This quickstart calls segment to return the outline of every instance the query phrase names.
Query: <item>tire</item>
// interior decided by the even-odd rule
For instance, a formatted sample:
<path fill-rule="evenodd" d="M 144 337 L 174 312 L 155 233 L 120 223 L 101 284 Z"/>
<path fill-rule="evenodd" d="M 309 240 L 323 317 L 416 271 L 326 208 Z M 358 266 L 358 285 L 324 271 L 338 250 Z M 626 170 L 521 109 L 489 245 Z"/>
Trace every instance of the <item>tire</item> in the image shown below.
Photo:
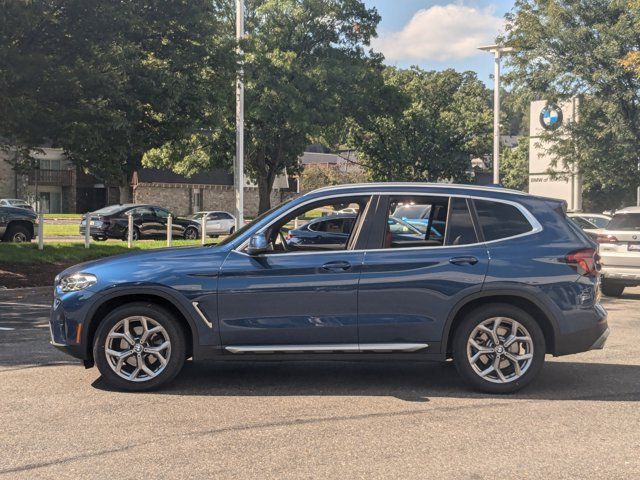
<path fill-rule="evenodd" d="M 544 335 L 540 327 L 531 315 L 516 307 L 508 304 L 490 304 L 472 311 L 466 315 L 455 331 L 453 342 L 453 356 L 456 367 L 461 377 L 476 389 L 493 394 L 503 394 L 516 392 L 530 383 L 540 371 L 544 363 L 546 348 Z M 500 318 L 497 329 L 498 344 L 493 341 L 494 336 L 482 330 L 481 324 L 493 331 L 496 324 L 496 318 Z M 511 335 L 514 321 L 517 325 L 516 336 L 526 340 L 519 340 L 509 345 L 505 345 Z M 470 344 L 473 337 L 476 345 L 491 351 L 485 354 Z M 495 367 L 496 354 L 499 358 L 497 371 Z M 479 373 L 489 370 L 483 378 Z M 518 375 L 515 364 L 520 371 Z"/>
<path fill-rule="evenodd" d="M 232 235 L 235 231 L 235 227 L 231 227 L 229 231 L 229 235 Z"/>
<path fill-rule="evenodd" d="M 189 227 L 185 230 L 184 235 L 184 239 L 187 240 L 194 240 L 198 238 L 198 232 L 195 228 L 191 227 Z"/>
<path fill-rule="evenodd" d="M 136 241 L 141 239 L 141 236 L 138 228 L 134 226 L 133 231 L 133 241 Z M 127 227 L 124 231 L 124 234 L 123 241 L 128 241 L 128 229 Z"/>
<path fill-rule="evenodd" d="M 93 352 L 94 360 L 103 378 L 111 386 L 122 391 L 146 391 L 158 388 L 173 380 L 183 367 L 186 353 L 186 343 L 184 331 L 175 316 L 163 308 L 155 304 L 146 302 L 137 302 L 124 305 L 112 311 L 101 321 L 94 338 Z M 142 343 L 144 333 L 142 318 L 146 319 L 148 330 L 159 328 L 159 330 L 147 336 L 146 342 Z M 106 345 L 111 352 L 126 353 L 121 364 L 117 355 L 107 355 Z M 122 337 L 125 331 L 126 319 L 129 319 L 128 327 L 129 335 L 134 344 Z M 110 338 L 109 333 L 114 333 L 122 338 Z M 153 355 L 147 348 L 157 350 Z M 148 375 L 147 370 L 155 375 Z M 159 359 L 164 358 L 165 364 Z M 141 367 L 140 361 L 145 365 Z"/>
<path fill-rule="evenodd" d="M 106 241 L 107 239 L 107 237 L 96 236 L 92 236 L 92 239 L 95 241 L 99 242 Z"/>
<path fill-rule="evenodd" d="M 621 297 L 624 291 L 625 287 L 623 284 L 615 283 L 603 279 L 601 285 L 601 291 L 605 296 L 612 297 Z"/>
<path fill-rule="evenodd" d="M 4 240 L 8 242 L 19 243 L 29 243 L 32 239 L 32 234 L 29 229 L 22 225 L 10 225 L 5 235 Z"/>

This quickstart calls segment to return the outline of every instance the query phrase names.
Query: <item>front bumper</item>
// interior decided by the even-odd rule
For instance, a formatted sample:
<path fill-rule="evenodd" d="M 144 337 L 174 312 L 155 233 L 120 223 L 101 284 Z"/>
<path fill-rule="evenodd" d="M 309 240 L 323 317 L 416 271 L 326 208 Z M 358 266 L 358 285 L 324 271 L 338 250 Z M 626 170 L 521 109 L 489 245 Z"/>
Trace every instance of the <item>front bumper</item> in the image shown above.
<path fill-rule="evenodd" d="M 50 315 L 49 323 L 51 338 L 51 345 L 67 354 L 79 359 L 86 360 L 90 357 L 86 343 L 87 334 L 84 321 L 86 317 L 88 307 L 92 302 L 94 294 L 88 290 L 83 290 L 60 295 L 56 292 Z"/>

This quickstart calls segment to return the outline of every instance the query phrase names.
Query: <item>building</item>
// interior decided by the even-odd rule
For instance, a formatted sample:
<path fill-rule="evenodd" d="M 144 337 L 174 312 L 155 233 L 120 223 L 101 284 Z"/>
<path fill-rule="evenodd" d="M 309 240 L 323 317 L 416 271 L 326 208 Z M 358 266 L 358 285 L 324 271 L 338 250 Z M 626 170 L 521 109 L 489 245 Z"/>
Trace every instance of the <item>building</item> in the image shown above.
<path fill-rule="evenodd" d="M 133 202 L 138 203 L 151 203 L 169 208 L 174 213 L 178 215 L 185 215 L 204 210 L 222 210 L 230 212 L 235 212 L 235 196 L 233 184 L 233 175 L 222 169 L 215 169 L 188 177 L 166 170 L 143 168 L 134 173 L 132 183 Z M 297 195 L 296 179 L 289 179 L 285 174 L 276 178 L 271 196 L 271 204 L 275 205 Z M 259 200 L 258 189 L 255 185 L 248 182 L 244 192 L 244 215 L 250 217 L 256 216 L 258 212 Z"/>

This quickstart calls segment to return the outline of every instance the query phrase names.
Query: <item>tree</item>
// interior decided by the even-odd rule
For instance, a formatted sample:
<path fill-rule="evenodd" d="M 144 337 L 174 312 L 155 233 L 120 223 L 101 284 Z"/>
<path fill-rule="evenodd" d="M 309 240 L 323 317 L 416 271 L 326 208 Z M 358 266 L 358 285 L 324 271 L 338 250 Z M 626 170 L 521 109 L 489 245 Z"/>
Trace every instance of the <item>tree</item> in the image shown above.
<path fill-rule="evenodd" d="M 245 165 L 248 176 L 256 182 L 259 190 L 259 211 L 266 211 L 270 206 L 270 196 L 276 176 L 286 171 L 291 175 L 300 171 L 299 158 L 308 142 L 338 125 L 344 125 L 349 117 L 358 117 L 368 110 L 376 88 L 383 86 L 381 56 L 364 51 L 380 19 L 375 9 L 367 9 L 361 0 L 249 0 L 247 4 L 246 37 L 242 44 L 245 87 Z M 173 142 L 145 157 L 146 164 L 168 167 L 178 172 L 189 174 L 221 164 L 228 164 L 232 153 L 234 112 L 233 105 L 229 103 L 225 130 L 213 124 L 209 127 L 225 134 L 210 139 L 205 135 Z M 228 97 L 233 100 L 233 84 L 228 84 Z M 234 31 L 229 24 L 229 34 Z"/>
<path fill-rule="evenodd" d="M 328 166 L 311 164 L 304 167 L 299 176 L 300 186 L 300 190 L 304 192 L 327 186 L 354 183 L 363 183 L 368 181 L 368 177 L 366 172 L 360 169 L 347 171 L 342 170 L 336 166 Z"/>
<path fill-rule="evenodd" d="M 491 134 L 489 130 L 491 123 L 490 94 L 472 72 L 459 73 L 453 70 L 427 72 L 415 67 L 407 70 L 387 68 L 384 76 L 386 84 L 401 93 L 404 98 L 403 102 L 388 102 L 388 105 L 402 105 L 399 112 L 396 108 L 372 115 L 359 122 L 354 122 L 350 134 L 350 143 L 360 154 L 373 179 L 387 181 L 391 180 L 424 181 L 452 180 L 467 181 L 471 156 L 482 156 L 491 150 Z"/>
<path fill-rule="evenodd" d="M 501 153 L 500 162 L 501 184 L 508 188 L 525 191 L 528 189 L 529 167 L 529 137 L 521 137 L 516 146 L 512 148 L 508 147 L 504 147 Z"/>
<path fill-rule="evenodd" d="M 546 135 L 544 140 L 551 141 L 550 155 L 554 158 L 552 169 L 564 170 L 577 166 L 583 174 L 586 194 L 593 194 L 598 190 L 632 192 L 640 181 L 637 165 L 640 158 L 640 80 L 637 52 L 640 48 L 640 3 L 636 0 L 587 0 L 580 2 L 553 0 L 518 0 L 513 10 L 507 17 L 506 34 L 503 41 L 516 48 L 516 52 L 509 56 L 511 72 L 507 77 L 513 88 L 513 92 L 525 98 L 545 98 L 551 101 L 576 96 L 581 96 L 579 120 Z"/>
<path fill-rule="evenodd" d="M 26 154 L 33 148 L 46 144 L 62 147 L 73 161 L 87 171 L 107 180 L 118 180 L 126 185 L 129 176 L 139 165 L 144 152 L 174 139 L 183 138 L 219 116 L 220 86 L 228 84 L 234 70 L 232 47 L 224 44 L 226 38 L 221 32 L 220 9 L 207 0 L 146 0 L 142 1 L 90 0 L 42 0 L 37 2 L 4 1 L 1 15 L 0 62 L 5 67 L 0 70 L 0 113 L 0 135 L 8 144 Z"/>

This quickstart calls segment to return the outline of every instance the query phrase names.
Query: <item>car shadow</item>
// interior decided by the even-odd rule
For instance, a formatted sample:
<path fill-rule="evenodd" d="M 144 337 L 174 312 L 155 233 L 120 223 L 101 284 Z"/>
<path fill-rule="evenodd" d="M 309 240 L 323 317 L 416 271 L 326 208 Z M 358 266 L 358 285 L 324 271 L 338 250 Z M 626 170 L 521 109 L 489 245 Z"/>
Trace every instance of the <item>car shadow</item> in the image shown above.
<path fill-rule="evenodd" d="M 343 362 L 187 362 L 184 369 L 173 383 L 155 393 L 163 395 L 222 396 L 387 396 L 410 402 L 427 402 L 430 398 L 443 397 L 468 398 L 495 398 L 495 395 L 478 393 L 466 385 L 457 373 L 452 363 L 417 363 L 397 362 L 377 363 Z M 532 384 L 516 394 L 498 397 L 510 399 L 617 401 L 640 401 L 640 365 L 609 364 L 550 361 Z M 92 384 L 97 389 L 110 390 L 101 377 Z"/>

